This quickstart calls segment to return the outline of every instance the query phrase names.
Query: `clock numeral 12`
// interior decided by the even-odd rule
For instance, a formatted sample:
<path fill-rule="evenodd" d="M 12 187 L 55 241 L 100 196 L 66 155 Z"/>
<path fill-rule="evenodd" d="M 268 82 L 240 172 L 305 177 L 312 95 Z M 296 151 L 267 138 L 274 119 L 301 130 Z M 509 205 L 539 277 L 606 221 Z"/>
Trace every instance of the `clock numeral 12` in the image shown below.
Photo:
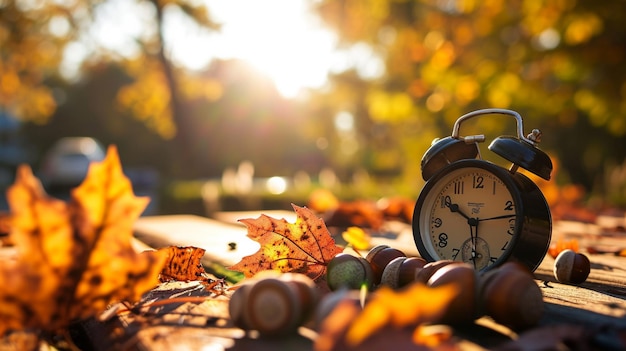
<path fill-rule="evenodd" d="M 474 176 L 473 179 L 473 188 L 478 189 L 483 189 L 484 187 L 484 183 L 483 185 L 484 179 L 482 176 Z"/>

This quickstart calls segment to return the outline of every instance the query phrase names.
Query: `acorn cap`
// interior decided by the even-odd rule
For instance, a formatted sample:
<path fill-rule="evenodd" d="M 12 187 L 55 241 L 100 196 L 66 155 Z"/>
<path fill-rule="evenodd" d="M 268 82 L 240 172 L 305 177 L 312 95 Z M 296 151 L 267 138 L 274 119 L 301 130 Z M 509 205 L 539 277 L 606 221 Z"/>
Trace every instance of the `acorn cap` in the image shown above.
<path fill-rule="evenodd" d="M 395 289 L 399 288 L 400 286 L 399 282 L 400 268 L 402 264 L 408 257 L 397 257 L 389 262 L 382 272 L 380 283 L 381 285 L 385 285 Z"/>

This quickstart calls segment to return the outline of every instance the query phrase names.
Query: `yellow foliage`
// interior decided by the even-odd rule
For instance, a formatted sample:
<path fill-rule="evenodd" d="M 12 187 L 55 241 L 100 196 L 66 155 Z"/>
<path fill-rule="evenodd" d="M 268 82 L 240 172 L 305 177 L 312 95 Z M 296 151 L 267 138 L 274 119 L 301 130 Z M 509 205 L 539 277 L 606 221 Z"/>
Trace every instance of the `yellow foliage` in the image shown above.
<path fill-rule="evenodd" d="M 146 70 L 140 73 L 135 82 L 123 87 L 118 91 L 117 100 L 120 108 L 127 110 L 136 118 L 145 122 L 147 126 L 159 133 L 163 137 L 167 139 L 174 137 L 176 129 L 172 119 L 172 114 L 170 104 L 170 91 L 162 72 L 159 70 Z"/>
<path fill-rule="evenodd" d="M 479 96 L 480 92 L 480 86 L 478 82 L 471 76 L 466 76 L 459 79 L 459 81 L 456 86 L 455 94 L 457 101 L 460 105 L 465 105 L 471 102 Z"/>
<path fill-rule="evenodd" d="M 431 59 L 432 66 L 438 70 L 442 70 L 446 69 L 452 65 L 456 59 L 456 55 L 454 46 L 450 41 L 446 41 L 439 47 L 433 55 Z"/>
<path fill-rule="evenodd" d="M 572 45 L 578 45 L 587 42 L 592 37 L 602 31 L 603 27 L 603 23 L 600 17 L 595 14 L 589 13 L 583 15 L 577 16 L 570 22 L 565 31 L 565 43 Z"/>
<path fill-rule="evenodd" d="M 179 85 L 182 93 L 184 96 L 190 99 L 202 98 L 208 101 L 215 101 L 220 99 L 223 94 L 223 88 L 220 82 L 214 79 L 207 79 L 202 77 L 185 75 L 186 76 L 181 76 Z"/>
<path fill-rule="evenodd" d="M 388 93 L 380 90 L 376 90 L 369 93 L 366 99 L 370 116 L 373 120 L 378 122 L 395 123 L 401 122 L 409 118 L 413 115 L 413 102 L 410 96 L 406 93 Z"/>

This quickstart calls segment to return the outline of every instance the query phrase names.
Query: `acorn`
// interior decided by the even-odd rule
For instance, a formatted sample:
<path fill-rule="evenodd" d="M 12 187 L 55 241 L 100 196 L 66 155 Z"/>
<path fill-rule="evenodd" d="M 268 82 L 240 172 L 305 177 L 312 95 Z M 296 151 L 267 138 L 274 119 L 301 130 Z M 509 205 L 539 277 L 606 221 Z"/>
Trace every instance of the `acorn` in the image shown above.
<path fill-rule="evenodd" d="M 369 263 L 372 269 L 374 278 L 373 283 L 376 285 L 380 284 L 383 272 L 385 268 L 393 259 L 406 256 L 403 252 L 397 249 L 389 247 L 388 245 L 377 245 L 369 251 L 365 258 Z"/>
<path fill-rule="evenodd" d="M 314 282 L 304 275 L 286 275 L 279 278 L 271 277 L 256 279 L 252 279 L 234 292 L 229 303 L 229 312 L 232 320 L 235 325 L 247 330 L 258 330 L 262 335 L 275 336 L 292 333 L 309 318 L 315 305 L 318 301 L 318 296 Z"/>
<path fill-rule="evenodd" d="M 356 290 L 340 289 L 325 295 L 317 305 L 314 314 L 315 326 L 318 330 L 325 318 L 329 316 L 338 304 L 346 301 L 361 309 L 362 307 L 361 292 Z"/>
<path fill-rule="evenodd" d="M 461 263 L 450 260 L 439 260 L 437 261 L 429 262 L 420 269 L 415 271 L 415 281 L 420 282 L 426 285 L 428 281 L 433 274 L 440 269 L 448 265 L 456 263 Z"/>
<path fill-rule="evenodd" d="M 338 254 L 328 263 L 326 277 L 328 286 L 332 290 L 336 290 L 343 287 L 349 289 L 359 289 L 365 284 L 370 291 L 372 287 L 374 279 L 374 274 L 369 262 L 364 258 L 351 255 L 347 253 Z"/>
<path fill-rule="evenodd" d="M 246 318 L 245 310 L 247 306 L 247 301 L 248 291 L 252 284 L 243 284 L 237 288 L 231 296 L 229 302 L 228 307 L 230 318 L 234 325 L 242 329 L 246 330 L 251 329 L 250 322 Z"/>
<path fill-rule="evenodd" d="M 553 272 L 555 277 L 559 282 L 567 284 L 581 284 L 586 280 L 590 272 L 590 261 L 584 254 L 578 253 L 570 249 L 566 249 L 559 253 L 555 260 Z"/>
<path fill-rule="evenodd" d="M 473 267 L 468 264 L 456 262 L 448 264 L 441 267 L 428 279 L 427 286 L 436 287 L 448 284 L 456 284 L 459 288 L 458 293 L 451 302 L 439 322 L 446 324 L 459 324 L 472 322 L 477 317 L 477 279 L 476 272 Z"/>
<path fill-rule="evenodd" d="M 388 286 L 395 289 L 405 286 L 415 281 L 416 270 L 420 269 L 426 265 L 427 261 L 420 257 L 397 257 L 388 263 L 384 269 L 381 278 L 380 284 Z"/>
<path fill-rule="evenodd" d="M 507 326 L 515 330 L 521 330 L 534 326 L 539 322 L 543 315 L 544 309 L 543 296 L 541 290 L 535 281 L 533 276 L 527 268 L 520 266 L 508 265 L 495 270 L 484 276 L 481 289 L 481 299 L 483 312 L 491 317 L 497 322 Z"/>
<path fill-rule="evenodd" d="M 294 284 L 298 292 L 300 304 L 303 308 L 301 317 L 300 318 L 302 322 L 303 322 L 311 318 L 314 313 L 316 305 L 320 302 L 321 296 L 319 289 L 314 281 L 306 275 L 297 273 L 285 273 L 279 278 L 290 284 Z"/>

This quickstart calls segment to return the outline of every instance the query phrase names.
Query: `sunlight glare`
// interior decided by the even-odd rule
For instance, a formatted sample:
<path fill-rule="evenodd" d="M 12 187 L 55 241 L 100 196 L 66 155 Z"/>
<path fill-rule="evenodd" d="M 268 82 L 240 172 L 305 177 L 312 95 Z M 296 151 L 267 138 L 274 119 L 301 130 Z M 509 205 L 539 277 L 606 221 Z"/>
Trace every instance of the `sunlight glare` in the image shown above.
<path fill-rule="evenodd" d="M 308 8 L 310 1 L 302 0 L 205 0 L 215 21 L 222 24 L 221 31 L 203 35 L 193 36 L 188 32 L 170 32 L 173 57 L 188 67 L 199 68 L 211 57 L 226 59 L 235 58 L 244 60 L 274 81 L 280 93 L 287 97 L 294 97 L 304 88 L 318 88 L 326 83 L 328 71 L 337 59 L 334 49 L 337 39 L 334 33 L 322 27 L 321 22 Z"/>

